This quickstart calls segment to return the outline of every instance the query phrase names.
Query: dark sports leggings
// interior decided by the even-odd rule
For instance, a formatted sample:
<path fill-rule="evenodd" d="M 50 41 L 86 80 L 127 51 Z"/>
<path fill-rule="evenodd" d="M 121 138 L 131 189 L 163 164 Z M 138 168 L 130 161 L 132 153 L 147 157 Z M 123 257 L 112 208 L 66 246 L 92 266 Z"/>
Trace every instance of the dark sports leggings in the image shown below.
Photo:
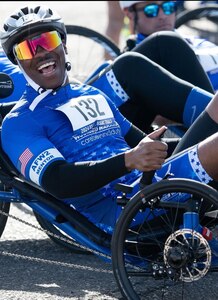
<path fill-rule="evenodd" d="M 197 86 L 209 92 L 215 93 L 207 75 L 203 69 L 194 52 L 185 40 L 176 33 L 166 31 L 152 34 L 130 52 L 128 52 L 128 58 L 124 58 L 123 55 L 115 61 L 113 69 L 118 80 L 125 90 L 131 99 L 120 107 L 120 111 L 139 128 L 144 131 L 148 131 L 152 122 L 157 114 L 181 123 L 183 122 L 182 117 L 185 101 L 192 87 Z M 139 52 L 144 58 L 144 60 L 130 55 L 134 52 Z"/>
<path fill-rule="evenodd" d="M 209 92 L 213 93 L 214 91 L 209 79 L 198 59 L 195 53 L 186 40 L 179 35 L 175 32 L 167 31 L 163 31 L 152 34 L 148 37 L 142 42 L 131 50 L 140 53 L 146 56 L 166 69 L 178 77 L 187 81 Z"/>
<path fill-rule="evenodd" d="M 162 67 L 146 57 L 138 53 L 132 52 L 128 52 L 118 57 L 115 61 L 112 68 L 117 79 L 130 98 L 131 99 L 119 107 L 120 111 L 139 128 L 146 132 L 148 131 L 152 122 L 156 115 L 160 114 L 168 119 L 172 119 L 177 122 L 182 123 L 183 121 L 183 112 L 185 103 L 190 92 L 194 86 L 190 83 L 175 76 Z"/>

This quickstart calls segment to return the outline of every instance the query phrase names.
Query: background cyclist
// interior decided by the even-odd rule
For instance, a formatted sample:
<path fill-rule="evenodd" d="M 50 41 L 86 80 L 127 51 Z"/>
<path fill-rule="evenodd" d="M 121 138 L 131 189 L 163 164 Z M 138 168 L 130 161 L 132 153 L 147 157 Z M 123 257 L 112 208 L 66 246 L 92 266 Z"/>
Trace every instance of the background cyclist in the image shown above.
<path fill-rule="evenodd" d="M 136 47 L 144 40 L 153 33 L 164 30 L 168 30 L 175 31 L 176 11 L 177 11 L 178 1 L 152 1 L 152 3 L 149 1 L 119 1 L 121 7 L 126 15 L 134 25 L 135 36 L 134 34 L 127 40 L 127 44 L 125 50 L 133 50 L 142 53 L 158 63 L 156 53 L 152 54 L 151 48 L 150 52 L 147 46 Z M 214 44 L 204 39 L 189 35 L 190 36 L 183 36 L 195 52 L 204 69 L 207 73 L 214 88 L 214 90 L 218 90 L 218 47 Z M 174 73 L 174 74 L 191 82 L 191 78 L 183 77 L 183 73 Z M 178 48 L 175 48 L 175 55 L 178 51 Z M 183 57 L 183 63 L 188 63 L 187 61 L 185 62 Z M 170 71 L 173 72 L 172 68 Z"/>
<path fill-rule="evenodd" d="M 120 5 L 125 14 L 133 25 L 133 30 L 136 32 L 128 38 L 124 51 L 136 51 L 148 57 L 171 72 L 175 75 L 196 85 L 210 92 L 218 89 L 218 47 L 214 44 L 208 41 L 193 36 L 183 37 L 175 30 L 175 23 L 178 6 L 179 1 L 147 1 L 120 1 Z M 143 117 L 140 110 L 137 118 L 132 117 L 130 104 L 120 110 L 135 124 L 142 129 L 144 129 L 141 125 L 141 120 Z M 154 122 L 159 125 L 174 123 L 172 120 L 167 119 L 162 116 L 157 116 Z M 174 127 L 177 134 L 182 135 L 184 131 Z M 200 67 L 195 68 L 197 65 L 195 61 L 196 57 L 204 72 L 204 74 Z"/>

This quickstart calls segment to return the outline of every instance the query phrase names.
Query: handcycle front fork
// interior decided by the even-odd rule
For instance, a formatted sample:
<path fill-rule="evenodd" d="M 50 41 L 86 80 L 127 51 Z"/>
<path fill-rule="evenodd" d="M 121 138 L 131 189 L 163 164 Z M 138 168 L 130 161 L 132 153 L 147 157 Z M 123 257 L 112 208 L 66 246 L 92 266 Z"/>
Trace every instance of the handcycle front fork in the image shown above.
<path fill-rule="evenodd" d="M 189 211 L 185 213 L 184 211 L 182 224 L 179 229 L 170 234 L 165 242 L 163 255 L 164 259 L 164 263 L 154 263 L 152 267 L 153 269 L 153 275 L 155 279 L 171 278 L 174 281 L 178 281 L 191 282 L 199 279 L 205 276 L 208 270 L 210 263 L 211 256 L 208 251 L 209 246 L 207 241 L 212 240 L 212 234 L 210 230 L 200 224 L 199 219 L 199 215 L 197 212 Z M 203 262 L 204 268 L 202 268 L 202 258 Z"/>
<path fill-rule="evenodd" d="M 208 241 L 212 240 L 212 232 L 206 227 L 202 227 L 204 226 L 200 225 L 199 218 L 199 214 L 195 212 L 185 212 L 183 215 L 183 224 L 181 227 L 181 228 L 186 229 L 194 230 L 201 234 L 204 238 Z"/>

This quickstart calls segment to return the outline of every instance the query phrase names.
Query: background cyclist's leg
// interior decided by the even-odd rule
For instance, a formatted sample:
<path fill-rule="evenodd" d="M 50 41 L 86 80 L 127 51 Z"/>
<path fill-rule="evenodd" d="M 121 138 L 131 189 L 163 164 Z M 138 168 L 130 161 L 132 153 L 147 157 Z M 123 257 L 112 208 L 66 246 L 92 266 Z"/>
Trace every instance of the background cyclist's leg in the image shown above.
<path fill-rule="evenodd" d="M 217 188 L 218 176 L 218 102 L 218 92 L 210 102 L 203 113 L 199 116 L 192 126 L 191 126 L 174 152 L 174 155 L 169 158 L 160 170 L 156 171 L 156 180 L 165 176 L 167 172 L 172 173 L 177 177 L 185 178 L 189 178 L 213 185 Z"/>
<path fill-rule="evenodd" d="M 199 61 L 194 51 L 185 40 L 181 37 L 177 33 L 169 31 L 163 31 L 152 34 L 134 48 L 133 47 L 132 51 L 138 52 L 146 56 L 166 69 L 178 77 L 192 83 L 192 84 L 212 93 L 214 92 L 212 85 L 207 75 Z"/>
<path fill-rule="evenodd" d="M 214 133 L 218 132 L 218 94 L 216 94 L 212 100 L 208 105 L 206 108 L 199 116 L 192 125 L 187 131 L 180 142 L 175 149 L 173 153 L 173 154 L 177 154 L 178 152 L 182 151 L 187 148 L 198 143 Z"/>
<path fill-rule="evenodd" d="M 171 156 L 163 165 L 161 169 L 156 171 L 153 181 L 158 181 L 165 177 L 166 175 L 170 175 L 171 178 L 186 178 L 191 179 L 211 185 L 214 181 L 218 182 L 218 174 L 217 170 L 218 158 L 218 133 L 215 134 L 206 139 L 202 142 L 181 152 L 176 155 Z M 213 145 L 213 147 L 210 146 Z"/>
<path fill-rule="evenodd" d="M 216 133 L 199 143 L 198 150 L 198 155 L 202 165 L 203 165 L 206 171 L 214 180 L 218 182 L 218 167 L 217 169 L 218 163 L 218 133 Z"/>
<path fill-rule="evenodd" d="M 147 131 L 156 115 L 160 114 L 165 117 L 179 123 L 186 123 L 187 128 L 192 123 L 203 110 L 214 95 L 197 88 L 189 82 L 182 80 L 146 57 L 138 53 L 128 52 L 118 57 L 114 62 L 111 69 L 101 74 L 99 79 L 92 84 L 110 96 L 115 92 L 116 96 L 115 103 L 126 117 L 142 130 Z M 139 109 L 141 115 L 136 115 Z M 195 106 L 195 110 L 191 111 L 193 106 Z M 121 95 L 119 101 L 117 95 Z M 131 105 L 132 110 L 128 109 Z"/>
<path fill-rule="evenodd" d="M 173 174 L 172 177 L 182 178 L 186 178 L 191 179 L 202 182 L 213 186 L 216 188 L 218 187 L 218 167 L 217 169 L 218 161 L 218 132 L 208 137 L 198 144 L 183 151 L 169 158 L 160 170 L 156 171 L 154 181 L 158 181 L 164 177 L 168 174 Z"/>

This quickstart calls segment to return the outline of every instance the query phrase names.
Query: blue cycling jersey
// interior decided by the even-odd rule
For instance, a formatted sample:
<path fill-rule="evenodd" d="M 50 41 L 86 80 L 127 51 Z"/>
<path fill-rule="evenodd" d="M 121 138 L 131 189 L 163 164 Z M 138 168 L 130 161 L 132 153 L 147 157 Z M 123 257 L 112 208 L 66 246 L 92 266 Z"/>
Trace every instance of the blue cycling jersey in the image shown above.
<path fill-rule="evenodd" d="M 121 149 L 128 149 L 127 145 L 123 137 L 128 131 L 130 127 L 130 123 L 122 116 L 109 99 L 106 101 L 106 96 L 99 91 L 89 86 L 81 85 L 68 85 L 56 92 L 45 97 L 34 108 L 34 100 L 38 94 L 31 87 L 27 87 L 27 91 L 23 98 L 3 122 L 3 138 L 6 131 L 10 132 L 19 128 L 19 137 L 14 135 L 15 141 L 3 139 L 3 146 L 5 150 L 10 156 L 14 164 L 25 176 L 38 184 L 40 184 L 43 173 L 48 165 L 55 159 L 65 158 L 68 162 L 103 159 L 106 157 L 120 153 Z M 58 150 L 49 161 L 42 159 L 43 164 L 36 165 L 36 159 L 40 160 L 45 151 L 56 148 Z M 32 157 L 25 167 L 20 160 L 20 156 L 27 148 L 32 153 Z M 16 152 L 13 150 L 16 143 Z"/>
<path fill-rule="evenodd" d="M 49 94 L 38 103 L 35 98 L 39 95 L 30 87 L 28 87 L 24 96 L 4 120 L 2 128 L 2 143 L 4 151 L 6 152 L 17 169 L 29 180 L 41 185 L 42 177 L 48 166 L 53 162 L 59 160 L 65 160 L 69 162 L 90 161 L 101 160 L 115 155 L 121 153 L 129 148 L 124 138 L 130 127 L 131 123 L 122 116 L 119 111 L 109 99 L 102 93 L 93 87 L 85 85 L 68 85 L 63 87 L 53 94 Z M 85 214 L 86 212 L 93 211 L 92 216 L 99 223 L 102 219 L 101 210 L 108 223 L 114 223 L 115 214 L 106 214 L 104 209 L 107 207 L 113 211 L 116 207 L 114 197 L 116 193 L 113 188 L 113 182 L 107 186 L 103 187 L 93 195 L 93 193 L 89 195 L 75 199 L 71 199 L 71 203 Z M 140 174 L 139 170 L 128 174 L 120 180 L 128 184 L 132 182 Z M 113 220 L 108 220 L 113 215 Z M 96 206 L 93 212 L 94 203 Z"/>

